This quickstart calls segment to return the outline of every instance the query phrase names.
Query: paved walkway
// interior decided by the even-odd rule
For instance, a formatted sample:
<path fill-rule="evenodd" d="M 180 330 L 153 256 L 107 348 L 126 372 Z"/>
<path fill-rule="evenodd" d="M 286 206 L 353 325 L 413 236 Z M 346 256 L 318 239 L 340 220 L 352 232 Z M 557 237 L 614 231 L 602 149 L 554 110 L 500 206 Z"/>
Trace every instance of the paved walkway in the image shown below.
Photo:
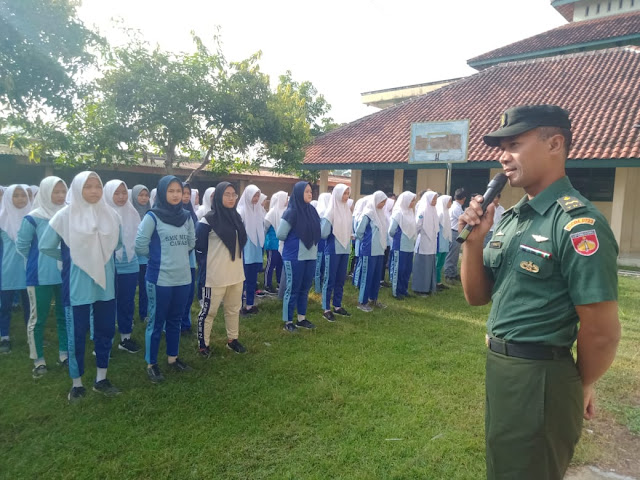
<path fill-rule="evenodd" d="M 632 477 L 619 475 L 613 472 L 606 472 L 591 466 L 586 467 L 575 468 L 571 468 L 563 480 L 604 480 L 602 479 L 611 480 L 639 480 Z"/>

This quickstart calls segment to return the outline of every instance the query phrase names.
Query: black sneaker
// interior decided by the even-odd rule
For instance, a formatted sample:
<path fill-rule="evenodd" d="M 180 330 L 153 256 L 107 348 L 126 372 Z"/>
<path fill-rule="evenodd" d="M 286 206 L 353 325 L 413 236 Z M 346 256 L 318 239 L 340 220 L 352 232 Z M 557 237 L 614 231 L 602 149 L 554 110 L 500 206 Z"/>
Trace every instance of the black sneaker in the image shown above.
<path fill-rule="evenodd" d="M 388 288 L 392 286 L 391 285 L 390 283 L 385 281 L 381 281 L 380 284 L 380 286 L 384 288 Z"/>
<path fill-rule="evenodd" d="M 277 288 L 273 286 L 270 286 L 266 288 L 266 291 L 268 294 L 277 295 L 278 291 L 278 289 Z"/>
<path fill-rule="evenodd" d="M 6 339 L 2 340 L 0 340 L 0 354 L 7 354 L 11 352 L 11 345 L 10 340 Z"/>
<path fill-rule="evenodd" d="M 47 373 L 47 369 L 46 365 L 42 364 L 37 366 L 32 369 L 32 376 L 34 379 L 38 379 L 42 377 Z"/>
<path fill-rule="evenodd" d="M 304 320 L 297 321 L 295 325 L 298 327 L 308 329 L 314 329 L 316 328 L 315 325 L 306 319 L 302 319 Z"/>
<path fill-rule="evenodd" d="M 336 320 L 334 314 L 330 311 L 326 311 L 323 313 L 323 317 L 328 321 L 331 322 L 335 322 Z"/>
<path fill-rule="evenodd" d="M 86 391 L 85 387 L 79 386 L 81 387 L 72 387 L 68 395 L 68 400 L 70 404 L 76 403 L 77 402 L 82 399 L 86 395 Z"/>
<path fill-rule="evenodd" d="M 199 348 L 198 352 L 201 357 L 208 358 L 212 355 L 212 351 L 210 347 L 208 346 L 203 347 L 205 348 Z"/>
<path fill-rule="evenodd" d="M 439 291 L 448 290 L 450 287 L 447 286 L 442 283 L 436 285 L 436 290 Z"/>
<path fill-rule="evenodd" d="M 59 366 L 64 368 L 68 368 L 69 366 L 69 359 L 68 357 L 61 361 L 59 360 L 56 362 L 58 367 Z"/>
<path fill-rule="evenodd" d="M 147 374 L 149 379 L 152 383 L 157 384 L 162 382 L 165 380 L 157 364 L 153 364 L 153 365 L 147 367 Z"/>
<path fill-rule="evenodd" d="M 256 290 L 255 295 L 255 296 L 259 297 L 263 297 L 267 295 L 267 293 L 263 290 Z"/>
<path fill-rule="evenodd" d="M 136 353 L 140 351 L 140 346 L 135 341 L 130 338 L 121 341 L 118 346 L 118 349 L 126 351 L 130 353 Z"/>
<path fill-rule="evenodd" d="M 335 308 L 334 306 L 334 310 L 333 313 L 344 316 L 351 316 L 351 315 L 347 310 L 342 307 Z"/>
<path fill-rule="evenodd" d="M 396 295 L 398 296 L 393 296 L 394 299 L 397 300 L 401 301 L 405 299 L 404 298 L 402 295 Z"/>
<path fill-rule="evenodd" d="M 284 330 L 290 333 L 295 333 L 297 330 L 296 326 L 292 323 L 294 322 L 286 322 L 283 327 L 283 331 Z"/>
<path fill-rule="evenodd" d="M 244 353 L 246 353 L 246 348 L 236 339 L 232 340 L 232 341 L 227 343 L 227 348 L 239 354 Z"/>
<path fill-rule="evenodd" d="M 168 367 L 172 370 L 178 372 L 185 372 L 190 371 L 193 369 L 187 365 L 178 358 L 176 358 L 175 362 L 171 363 L 168 364 Z"/>
<path fill-rule="evenodd" d="M 240 312 L 241 315 L 243 316 L 247 316 L 255 314 L 259 313 L 258 312 L 258 307 L 254 305 L 253 306 L 246 308 L 248 307 L 243 307 Z"/>
<path fill-rule="evenodd" d="M 98 382 L 95 382 L 93 386 L 93 391 L 100 393 L 108 397 L 114 397 L 120 394 L 121 392 L 120 390 L 111 384 L 109 380 L 106 378 Z"/>

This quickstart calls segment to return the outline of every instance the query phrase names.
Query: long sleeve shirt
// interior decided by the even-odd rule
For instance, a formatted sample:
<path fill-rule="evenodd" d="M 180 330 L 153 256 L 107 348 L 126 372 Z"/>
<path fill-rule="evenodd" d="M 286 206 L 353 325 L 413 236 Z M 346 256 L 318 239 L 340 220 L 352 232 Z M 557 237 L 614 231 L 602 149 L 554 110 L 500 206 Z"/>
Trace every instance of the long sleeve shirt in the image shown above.
<path fill-rule="evenodd" d="M 380 235 L 387 235 L 387 232 L 381 232 L 375 224 L 371 221 L 367 215 L 363 215 L 363 216 L 357 227 L 355 234 L 359 242 L 359 256 L 384 256 L 384 251 L 380 242 Z"/>
<path fill-rule="evenodd" d="M 451 226 L 451 230 L 458 230 L 458 221 L 459 217 L 463 212 L 462 206 L 458 202 L 454 200 L 450 209 L 449 210 Z"/>
<path fill-rule="evenodd" d="M 309 260 L 316 260 L 317 256 L 318 248 L 317 244 L 308 249 L 307 249 L 305 245 L 299 238 L 286 220 L 282 219 L 276 233 L 278 239 L 284 242 L 282 257 L 284 261 L 292 261 L 296 260 L 300 261 Z"/>
<path fill-rule="evenodd" d="M 326 218 L 321 218 L 321 238 L 325 239 L 324 254 L 330 254 L 328 255 L 339 254 L 345 254 L 349 255 L 351 248 L 351 241 L 349 241 L 346 247 L 341 245 L 339 241 L 338 242 L 333 234 L 333 227 L 331 222 Z"/>
<path fill-rule="evenodd" d="M 404 233 L 396 220 L 392 218 L 391 223 L 389 229 L 389 235 L 392 239 L 391 245 L 391 249 L 395 251 L 408 252 L 413 252 L 415 247 L 415 239 L 410 238 Z"/>
<path fill-rule="evenodd" d="M 38 217 L 34 217 L 27 215 L 23 220 L 16 239 L 16 247 L 18 251 L 26 260 L 26 282 L 27 286 L 31 286 L 58 285 L 62 283 L 61 272 L 58 266 L 58 261 L 51 257 L 42 253 L 38 247 L 39 240 L 47 229 L 49 221 Z"/>
<path fill-rule="evenodd" d="M 236 247 L 235 260 L 232 260 L 229 250 L 209 224 L 204 216 L 198 223 L 196 230 L 196 250 L 199 261 L 201 278 L 203 278 L 205 286 L 210 288 L 230 286 L 245 281 L 243 263 L 238 242 L 236 235 Z"/>
<path fill-rule="evenodd" d="M 20 290 L 26 288 L 26 277 L 24 257 L 20 254 L 16 248 L 16 244 L 11 239 L 3 230 L 0 230 L 0 260 L 1 264 L 0 275 L 0 290 Z"/>

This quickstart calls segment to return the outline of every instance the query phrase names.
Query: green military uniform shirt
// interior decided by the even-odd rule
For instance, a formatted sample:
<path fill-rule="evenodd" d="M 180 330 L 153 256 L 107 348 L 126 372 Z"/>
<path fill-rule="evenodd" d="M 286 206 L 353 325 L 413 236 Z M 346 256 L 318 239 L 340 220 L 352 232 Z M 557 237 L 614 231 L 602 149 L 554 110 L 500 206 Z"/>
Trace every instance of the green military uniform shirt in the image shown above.
<path fill-rule="evenodd" d="M 489 335 L 509 341 L 521 343 L 537 343 L 549 345 L 571 347 L 576 339 L 578 317 L 574 306 L 617 300 L 617 262 L 618 246 L 605 217 L 573 187 L 566 176 L 555 182 L 531 200 L 526 196 L 504 214 L 483 254 L 485 270 L 493 282 L 492 305 L 487 325 Z"/>

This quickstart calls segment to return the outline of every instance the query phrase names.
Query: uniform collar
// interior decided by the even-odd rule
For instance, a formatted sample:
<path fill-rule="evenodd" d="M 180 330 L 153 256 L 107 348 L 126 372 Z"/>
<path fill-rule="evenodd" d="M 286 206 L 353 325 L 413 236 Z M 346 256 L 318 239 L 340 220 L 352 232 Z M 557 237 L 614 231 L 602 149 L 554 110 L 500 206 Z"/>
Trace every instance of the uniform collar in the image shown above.
<path fill-rule="evenodd" d="M 560 197 L 574 189 L 568 177 L 564 176 L 550 185 L 530 201 L 526 195 L 514 206 L 514 210 L 518 213 L 523 206 L 527 204 L 540 215 L 543 215 Z"/>

